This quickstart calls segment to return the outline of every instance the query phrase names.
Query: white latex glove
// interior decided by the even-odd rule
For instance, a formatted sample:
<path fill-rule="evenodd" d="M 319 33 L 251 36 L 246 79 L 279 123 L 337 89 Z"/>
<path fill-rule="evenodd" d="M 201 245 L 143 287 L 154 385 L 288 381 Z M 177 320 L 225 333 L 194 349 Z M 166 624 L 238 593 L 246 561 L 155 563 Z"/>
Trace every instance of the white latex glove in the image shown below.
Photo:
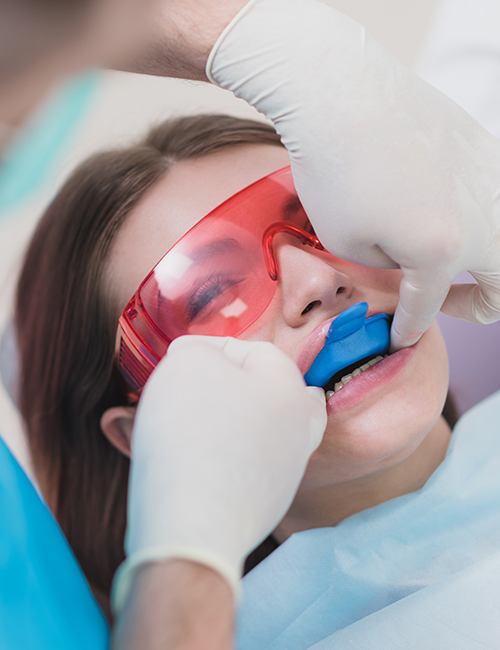
<path fill-rule="evenodd" d="M 222 34 L 215 45 L 207 64 L 207 76 L 215 83 L 234 92 L 272 120 L 290 154 L 297 191 L 323 244 L 336 255 L 375 267 L 402 267 L 403 277 L 391 335 L 393 350 L 415 343 L 431 323 L 443 304 L 444 313 L 485 324 L 500 319 L 500 144 L 451 100 L 412 74 L 375 43 L 360 25 L 317 0 L 252 0 Z M 479 284 L 453 286 L 447 298 L 452 280 L 462 271 L 470 271 Z"/>
<path fill-rule="evenodd" d="M 297 366 L 271 343 L 240 341 L 235 339 L 188 336 L 175 340 L 146 385 L 139 404 L 133 432 L 126 543 L 127 559 L 115 577 L 113 600 L 118 610 L 125 601 L 134 568 L 146 562 L 176 558 L 186 558 L 208 565 L 221 573 L 237 592 L 244 559 L 276 526 L 289 508 L 311 455 L 322 439 L 327 419 L 324 394 L 320 388 L 307 388 Z"/>

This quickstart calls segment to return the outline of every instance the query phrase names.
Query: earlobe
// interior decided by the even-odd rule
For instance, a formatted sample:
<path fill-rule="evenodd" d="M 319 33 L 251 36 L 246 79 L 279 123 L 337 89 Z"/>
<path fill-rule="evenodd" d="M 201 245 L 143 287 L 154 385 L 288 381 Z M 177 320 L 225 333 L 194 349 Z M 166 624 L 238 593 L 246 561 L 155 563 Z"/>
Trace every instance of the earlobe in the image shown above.
<path fill-rule="evenodd" d="M 121 406 L 119 407 L 113 407 L 105 411 L 101 418 L 100 423 L 102 432 L 111 444 L 123 454 L 130 457 L 131 449 L 131 441 L 136 409 L 134 408 Z"/>

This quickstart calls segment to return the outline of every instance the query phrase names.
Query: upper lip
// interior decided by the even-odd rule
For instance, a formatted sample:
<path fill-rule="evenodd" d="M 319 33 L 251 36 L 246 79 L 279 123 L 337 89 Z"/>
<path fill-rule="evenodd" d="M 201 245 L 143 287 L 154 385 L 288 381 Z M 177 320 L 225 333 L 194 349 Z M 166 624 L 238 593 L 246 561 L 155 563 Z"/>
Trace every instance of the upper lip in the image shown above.
<path fill-rule="evenodd" d="M 309 335 L 306 340 L 298 357 L 297 364 L 302 375 L 305 375 L 308 370 L 323 347 L 331 324 L 345 309 L 340 311 L 333 317 L 319 324 Z M 378 313 L 381 313 L 380 310 L 372 310 L 368 309 L 366 319 Z"/>

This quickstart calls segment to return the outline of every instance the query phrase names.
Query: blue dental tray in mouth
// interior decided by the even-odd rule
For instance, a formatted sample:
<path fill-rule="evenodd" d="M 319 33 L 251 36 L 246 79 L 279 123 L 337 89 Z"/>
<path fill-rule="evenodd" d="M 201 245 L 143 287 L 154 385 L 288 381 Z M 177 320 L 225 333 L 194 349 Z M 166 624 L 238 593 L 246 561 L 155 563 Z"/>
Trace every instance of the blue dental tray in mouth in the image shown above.
<path fill-rule="evenodd" d="M 329 329 L 324 346 L 315 359 L 312 365 L 304 377 L 307 385 L 312 386 L 324 387 L 338 373 L 345 370 L 345 374 L 349 373 L 349 368 L 371 358 L 388 353 L 390 345 L 390 328 L 392 320 L 392 315 L 385 313 L 378 313 L 367 319 L 368 306 L 367 302 L 360 302 L 350 307 L 335 318 Z"/>

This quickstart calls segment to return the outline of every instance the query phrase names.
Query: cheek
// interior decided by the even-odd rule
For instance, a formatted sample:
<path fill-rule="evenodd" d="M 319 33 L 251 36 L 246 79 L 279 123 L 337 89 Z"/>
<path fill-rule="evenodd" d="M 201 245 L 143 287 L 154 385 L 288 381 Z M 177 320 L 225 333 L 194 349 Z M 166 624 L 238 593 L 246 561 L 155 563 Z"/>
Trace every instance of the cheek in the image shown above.
<path fill-rule="evenodd" d="M 397 304 L 397 300 L 402 276 L 402 272 L 399 268 L 395 269 L 389 269 L 377 268 L 366 266 L 338 258 L 334 258 L 335 260 L 334 267 L 348 275 L 354 285 L 362 289 L 366 296 L 366 299 L 370 302 L 375 302 L 380 295 L 395 297 L 394 308 Z"/>
<path fill-rule="evenodd" d="M 413 452 L 438 422 L 445 401 L 448 388 L 448 359 L 446 349 L 439 328 L 435 323 L 426 334 L 425 344 L 409 365 L 391 386 L 366 407 L 341 416 L 334 414 L 330 416 L 324 440 L 320 447 L 311 458 L 304 480 L 305 484 L 317 486 L 327 483 L 336 483 L 368 475 L 401 462 Z"/>
<path fill-rule="evenodd" d="M 358 266 L 356 270 L 358 284 L 363 287 L 367 300 L 371 306 L 375 306 L 391 313 L 395 313 L 399 300 L 399 289 L 402 276 L 402 272 L 398 269 L 373 269 L 369 267 Z"/>
<path fill-rule="evenodd" d="M 286 348 L 280 342 L 276 340 L 276 333 L 280 319 L 280 312 L 281 308 L 279 292 L 276 292 L 271 301 L 265 310 L 255 322 L 242 333 L 237 336 L 238 339 L 256 341 L 272 342 L 279 348 L 286 353 L 293 359 L 293 357 Z"/>

